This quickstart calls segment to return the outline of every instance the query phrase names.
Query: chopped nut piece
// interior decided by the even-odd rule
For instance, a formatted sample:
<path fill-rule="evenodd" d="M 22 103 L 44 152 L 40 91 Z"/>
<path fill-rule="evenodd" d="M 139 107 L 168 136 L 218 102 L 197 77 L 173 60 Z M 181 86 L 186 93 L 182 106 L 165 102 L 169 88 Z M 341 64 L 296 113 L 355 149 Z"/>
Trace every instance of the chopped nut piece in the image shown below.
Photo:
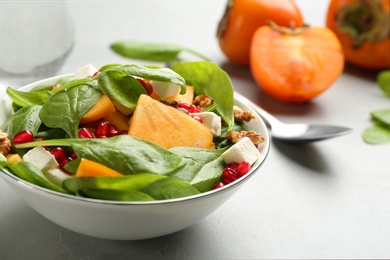
<path fill-rule="evenodd" d="M 264 137 L 259 133 L 257 133 L 253 131 L 239 131 L 241 132 L 235 131 L 231 131 L 226 137 L 226 138 L 234 143 L 236 143 L 245 137 L 247 137 L 256 145 L 261 143 L 265 141 Z"/>
<path fill-rule="evenodd" d="M 250 120 L 255 118 L 255 116 L 252 112 L 248 111 L 246 111 L 237 106 L 235 106 L 233 107 L 234 117 L 235 121 L 239 123 L 245 122 L 249 122 Z"/>
<path fill-rule="evenodd" d="M 196 96 L 193 101 L 192 104 L 197 106 L 202 109 L 210 106 L 214 103 L 213 99 L 212 99 L 206 95 L 198 95 L 200 96 Z"/>
<path fill-rule="evenodd" d="M 8 134 L 0 130 L 0 153 L 1 153 L 5 156 L 7 156 L 9 153 L 11 149 L 11 142 L 8 137 Z"/>

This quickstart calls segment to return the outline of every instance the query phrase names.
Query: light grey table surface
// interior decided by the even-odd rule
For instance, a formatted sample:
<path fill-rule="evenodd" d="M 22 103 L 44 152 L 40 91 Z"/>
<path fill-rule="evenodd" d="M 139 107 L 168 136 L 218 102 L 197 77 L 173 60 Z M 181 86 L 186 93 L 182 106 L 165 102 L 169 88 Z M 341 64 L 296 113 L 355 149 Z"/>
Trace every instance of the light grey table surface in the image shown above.
<path fill-rule="evenodd" d="M 158 238 L 139 241 L 114 241 L 92 238 L 69 231 L 50 222 L 26 205 L 4 182 L 0 180 L 0 259 L 207 259 L 354 258 L 390 258 L 390 145 L 368 145 L 361 140 L 361 132 L 370 125 L 369 111 L 389 107 L 390 102 L 380 91 L 374 80 L 374 74 L 348 68 L 329 90 L 314 100 L 306 104 L 294 105 L 277 102 L 264 95 L 256 86 L 248 69 L 229 63 L 220 50 L 215 37 L 216 26 L 225 8 L 225 0 L 209 0 L 186 1 L 174 0 L 156 1 L 73 1 L 69 2 L 76 23 L 76 37 L 75 46 L 59 74 L 72 72 L 89 62 L 97 67 L 109 63 L 140 63 L 136 61 L 121 58 L 109 49 L 110 42 L 134 38 L 141 41 L 178 43 L 203 53 L 229 73 L 236 90 L 240 92 L 285 122 L 306 122 L 340 124 L 353 128 L 353 133 L 336 139 L 303 145 L 295 145 L 273 142 L 267 159 L 263 166 L 240 191 L 215 212 L 196 225 L 174 234 Z M 323 25 L 328 1 L 296 0 L 307 22 L 313 25 Z"/>

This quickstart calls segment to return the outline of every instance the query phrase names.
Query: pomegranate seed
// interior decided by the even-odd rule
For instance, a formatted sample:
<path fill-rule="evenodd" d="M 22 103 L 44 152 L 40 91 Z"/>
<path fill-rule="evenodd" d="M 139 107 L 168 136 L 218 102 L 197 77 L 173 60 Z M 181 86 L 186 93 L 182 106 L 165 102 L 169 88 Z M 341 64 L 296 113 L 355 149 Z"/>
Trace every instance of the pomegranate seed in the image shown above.
<path fill-rule="evenodd" d="M 70 155 L 70 158 L 73 160 L 77 158 L 78 157 L 76 153 L 73 151 L 72 151 Z"/>
<path fill-rule="evenodd" d="M 118 135 L 119 132 L 117 128 L 116 127 L 116 126 L 110 124 L 108 127 L 107 135 L 105 136 L 110 137 L 112 137 Z"/>
<path fill-rule="evenodd" d="M 145 82 L 146 83 L 143 79 L 139 78 L 136 78 L 139 83 L 143 86 L 145 86 Z"/>
<path fill-rule="evenodd" d="M 236 171 L 240 176 L 243 176 L 249 172 L 251 168 L 250 164 L 246 161 L 242 161 L 242 162 L 238 164 Z"/>
<path fill-rule="evenodd" d="M 181 101 L 180 100 L 177 104 L 177 107 L 180 108 L 184 109 L 189 113 L 197 113 L 202 112 L 201 109 L 194 105 L 191 105 Z"/>
<path fill-rule="evenodd" d="M 222 178 L 225 184 L 228 184 L 238 179 L 239 177 L 239 176 L 236 171 L 229 168 L 225 168 L 223 171 L 222 176 Z"/>
<path fill-rule="evenodd" d="M 201 109 L 194 105 L 191 105 L 191 113 L 198 113 L 202 112 Z"/>
<path fill-rule="evenodd" d="M 109 122 L 107 121 L 103 121 L 99 123 L 95 131 L 95 137 L 98 137 L 99 138 L 107 136 L 107 134 L 109 126 Z"/>
<path fill-rule="evenodd" d="M 128 131 L 127 130 L 123 130 L 119 132 L 118 135 L 127 135 L 128 133 Z"/>
<path fill-rule="evenodd" d="M 239 164 L 235 162 L 231 162 L 227 164 L 226 167 L 227 168 L 229 168 L 236 171 L 237 169 L 237 167 Z"/>
<path fill-rule="evenodd" d="M 14 136 L 13 140 L 14 144 L 20 144 L 25 143 L 32 142 L 34 141 L 34 137 L 32 132 L 29 130 L 25 130 L 23 131 L 18 133 Z"/>
<path fill-rule="evenodd" d="M 67 157 L 60 163 L 59 167 L 62 171 L 69 175 L 72 175 L 72 173 L 71 173 L 65 169 L 65 165 L 69 162 L 73 160 L 71 157 Z"/>
<path fill-rule="evenodd" d="M 225 184 L 223 182 L 219 182 L 215 184 L 213 188 L 213 189 L 217 189 L 223 187 Z"/>
<path fill-rule="evenodd" d="M 53 154 L 57 162 L 60 163 L 66 158 L 66 151 L 61 147 L 55 147 L 50 150 L 50 153 Z"/>
<path fill-rule="evenodd" d="M 92 138 L 94 137 L 91 131 L 86 128 L 81 128 L 80 130 L 79 128 L 78 137 L 81 138 Z"/>
<path fill-rule="evenodd" d="M 148 95 L 151 95 L 153 92 L 153 87 L 150 82 L 147 82 L 142 79 L 138 78 L 137 77 L 138 82 L 142 84 L 142 85 L 145 89 Z"/>
<path fill-rule="evenodd" d="M 201 123 L 203 123 L 202 119 L 200 119 L 202 118 L 196 115 L 195 115 L 191 117 Z"/>
<path fill-rule="evenodd" d="M 177 107 L 180 108 L 182 108 L 186 110 L 188 113 L 190 110 L 190 105 L 184 102 L 180 101 L 177 103 Z"/>

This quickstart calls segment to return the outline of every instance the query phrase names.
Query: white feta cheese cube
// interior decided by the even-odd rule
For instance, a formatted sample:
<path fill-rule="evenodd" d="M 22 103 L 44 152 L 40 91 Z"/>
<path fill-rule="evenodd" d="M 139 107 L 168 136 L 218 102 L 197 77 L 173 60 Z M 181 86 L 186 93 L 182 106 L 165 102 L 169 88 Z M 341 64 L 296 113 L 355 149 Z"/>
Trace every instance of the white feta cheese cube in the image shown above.
<path fill-rule="evenodd" d="M 51 169 L 54 169 L 59 167 L 59 165 L 53 155 L 42 147 L 35 147 L 29 151 L 23 156 L 23 160 L 29 162 L 30 162 L 40 169 L 44 173 Z"/>
<path fill-rule="evenodd" d="M 153 87 L 153 91 L 159 95 L 161 97 L 171 97 L 176 95 L 179 94 L 181 89 L 180 86 L 169 82 L 164 82 L 151 80 L 150 82 Z M 161 70 L 165 71 L 178 75 L 176 72 L 168 68 L 163 68 L 159 70 Z"/>
<path fill-rule="evenodd" d="M 153 91 L 159 95 L 161 97 L 169 97 L 174 96 L 180 93 L 180 86 L 169 82 L 153 81 L 152 79 L 150 82 L 153 88 Z"/>
<path fill-rule="evenodd" d="M 47 179 L 53 183 L 61 187 L 62 187 L 62 182 L 66 179 L 71 177 L 65 173 L 60 169 L 58 168 L 53 168 L 55 169 L 51 169 L 44 173 Z"/>
<path fill-rule="evenodd" d="M 251 166 L 258 158 L 260 158 L 261 154 L 254 144 L 253 143 L 248 137 L 245 137 L 236 143 L 221 155 L 221 156 L 226 163 L 235 162 L 239 163 L 243 161 L 247 161 Z"/>
<path fill-rule="evenodd" d="M 84 78 L 91 77 L 98 71 L 95 67 L 90 64 L 88 64 L 78 69 L 75 73 L 74 79 L 80 79 Z"/>
<path fill-rule="evenodd" d="M 214 137 L 217 137 L 221 135 L 222 124 L 221 117 L 216 114 L 213 112 L 201 112 L 199 113 L 193 113 L 190 115 L 195 115 L 200 117 L 202 119 L 202 123 L 207 127 L 210 129 L 213 134 Z"/>

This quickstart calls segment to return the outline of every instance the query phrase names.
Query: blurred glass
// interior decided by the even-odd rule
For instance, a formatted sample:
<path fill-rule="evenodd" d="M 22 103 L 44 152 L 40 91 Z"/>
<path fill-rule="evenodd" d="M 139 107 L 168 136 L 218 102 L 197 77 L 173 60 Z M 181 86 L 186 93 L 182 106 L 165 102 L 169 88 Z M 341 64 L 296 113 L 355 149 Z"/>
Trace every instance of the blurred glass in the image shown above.
<path fill-rule="evenodd" d="M 0 2 L 0 96 L 8 86 L 17 88 L 33 81 L 56 75 L 72 48 L 74 41 L 74 22 L 67 2 L 59 0 L 54 0 L 50 1 L 14 1 Z"/>

